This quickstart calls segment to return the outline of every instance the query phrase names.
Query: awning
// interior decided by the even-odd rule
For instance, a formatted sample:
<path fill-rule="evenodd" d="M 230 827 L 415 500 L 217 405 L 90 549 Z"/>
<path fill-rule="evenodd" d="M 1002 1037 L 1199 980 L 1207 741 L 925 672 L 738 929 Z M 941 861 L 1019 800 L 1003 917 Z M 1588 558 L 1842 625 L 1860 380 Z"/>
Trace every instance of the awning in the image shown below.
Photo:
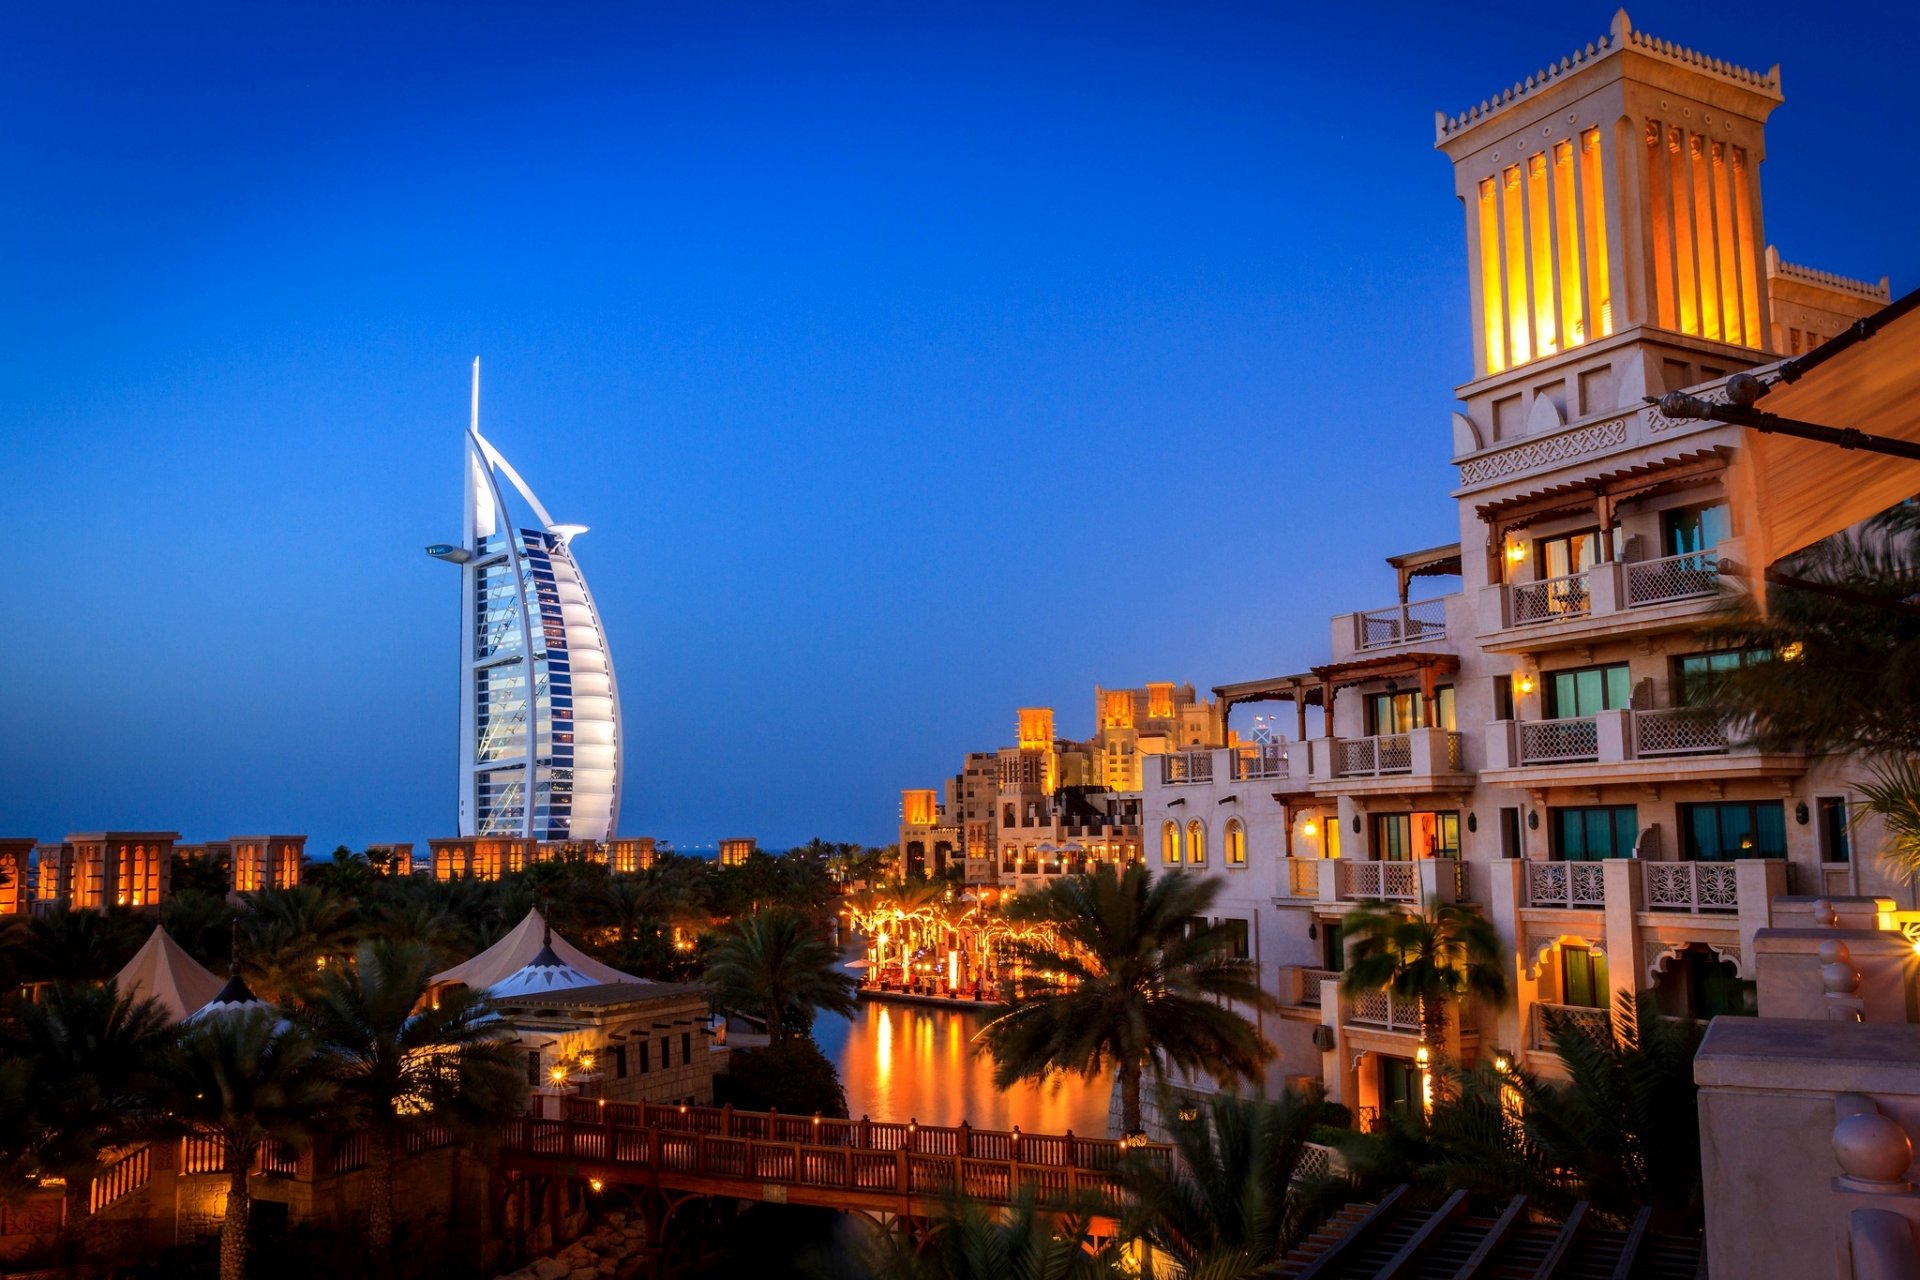
<path fill-rule="evenodd" d="M 1757 571 L 1920 493 L 1920 462 L 1793 436 L 1748 429 L 1728 479 L 1749 561 Z M 1772 387 L 1752 407 L 1774 417 L 1867 433 L 1920 446 L 1920 292 L 1915 290 L 1803 358 L 1784 363 L 1775 374 L 1760 375 Z"/>
<path fill-rule="evenodd" d="M 1431 697 L 1436 677 L 1457 672 L 1460 666 L 1459 656 L 1449 653 L 1409 652 L 1402 654 L 1352 660 L 1313 668 L 1313 672 L 1333 691 L 1365 682 L 1411 678 L 1418 681 L 1422 692 Z"/>

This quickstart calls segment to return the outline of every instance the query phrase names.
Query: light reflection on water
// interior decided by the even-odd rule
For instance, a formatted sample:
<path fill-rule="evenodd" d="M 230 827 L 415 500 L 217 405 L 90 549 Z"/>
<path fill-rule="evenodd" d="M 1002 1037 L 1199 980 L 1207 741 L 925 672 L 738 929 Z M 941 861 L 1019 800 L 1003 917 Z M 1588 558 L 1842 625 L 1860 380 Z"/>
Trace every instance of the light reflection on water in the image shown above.
<path fill-rule="evenodd" d="M 1105 1136 L 1110 1090 L 1107 1081 L 1088 1083 L 1074 1075 L 1045 1086 L 1017 1084 L 1003 1093 L 992 1088 L 992 1060 L 971 1038 L 988 1016 L 967 1008 L 946 1008 L 862 1000 L 853 1019 L 822 1013 L 815 1022 L 814 1039 L 839 1070 L 852 1116 L 950 1126 L 965 1120 L 977 1128 L 1059 1133 L 1069 1129 L 1082 1136 Z"/>

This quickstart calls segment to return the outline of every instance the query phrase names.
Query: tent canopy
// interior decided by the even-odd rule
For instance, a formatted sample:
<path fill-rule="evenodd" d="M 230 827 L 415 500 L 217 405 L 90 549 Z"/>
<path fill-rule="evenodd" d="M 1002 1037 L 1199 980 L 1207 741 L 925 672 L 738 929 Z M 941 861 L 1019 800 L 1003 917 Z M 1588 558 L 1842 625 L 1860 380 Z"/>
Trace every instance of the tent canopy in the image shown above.
<path fill-rule="evenodd" d="M 560 936 L 553 935 L 549 944 L 546 939 L 547 925 L 539 910 L 532 910 L 515 928 L 492 946 L 461 964 L 435 975 L 434 985 L 460 983 L 475 991 L 485 991 L 530 965 L 548 944 L 559 959 L 598 983 L 634 983 L 642 980 L 594 960 Z"/>
<path fill-rule="evenodd" d="M 164 1008 L 172 1022 L 179 1022 L 214 999 L 221 991 L 225 980 L 198 963 L 161 927 L 156 927 L 147 941 L 114 978 L 119 993 L 139 999 L 152 998 Z"/>
<path fill-rule="evenodd" d="M 1747 430 L 1730 478 L 1749 558 L 1756 571 L 1920 493 L 1920 462 L 1791 436 Z M 1783 364 L 1776 375 L 1761 374 L 1772 387 L 1753 407 L 1766 414 L 1920 444 L 1920 291 L 1908 294 L 1807 356 Z"/>

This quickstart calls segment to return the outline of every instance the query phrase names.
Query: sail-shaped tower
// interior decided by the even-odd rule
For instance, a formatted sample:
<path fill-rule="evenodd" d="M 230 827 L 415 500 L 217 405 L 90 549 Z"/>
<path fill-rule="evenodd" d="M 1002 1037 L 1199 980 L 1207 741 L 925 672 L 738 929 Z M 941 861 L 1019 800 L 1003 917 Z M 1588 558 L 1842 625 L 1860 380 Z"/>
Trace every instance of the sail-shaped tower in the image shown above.
<path fill-rule="evenodd" d="M 604 628 L 570 545 L 587 527 L 555 522 L 533 491 L 479 429 L 479 360 L 473 366 L 472 411 L 464 449 L 462 542 L 428 547 L 429 554 L 459 566 L 462 575 L 459 812 L 460 835 L 602 842 L 615 834 L 620 798 L 620 723 L 617 687 Z M 523 513 L 510 506 L 502 479 L 525 505 Z"/>

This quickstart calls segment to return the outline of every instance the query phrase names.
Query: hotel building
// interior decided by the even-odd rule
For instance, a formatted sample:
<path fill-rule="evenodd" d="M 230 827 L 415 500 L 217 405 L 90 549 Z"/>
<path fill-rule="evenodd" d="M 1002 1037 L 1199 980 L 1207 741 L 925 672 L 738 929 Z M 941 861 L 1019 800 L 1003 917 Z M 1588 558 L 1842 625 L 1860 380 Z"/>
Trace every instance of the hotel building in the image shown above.
<path fill-rule="evenodd" d="M 1051 708 L 1019 708 L 1015 744 L 995 751 L 968 753 L 962 771 L 947 780 L 943 788 L 902 791 L 899 845 L 903 872 L 942 875 L 956 856 L 964 859 L 966 883 L 1021 889 L 1102 861 L 1129 863 L 1140 857 L 1140 805 L 1147 758 L 1172 752 L 1200 750 L 1223 743 L 1221 715 L 1212 701 L 1198 699 L 1191 684 L 1152 683 L 1138 689 L 1095 689 L 1095 733 L 1083 742 L 1058 737 Z"/>
<path fill-rule="evenodd" d="M 1878 828 L 1849 823 L 1858 762 L 1759 750 L 1691 709 L 1703 677 L 1760 656 L 1721 648 L 1703 632 L 1720 606 L 1721 574 L 1744 563 L 1725 483 L 1739 428 L 1664 417 L 1646 398 L 1682 388 L 1714 401 L 1730 375 L 1803 352 L 1888 303 L 1890 289 L 1788 264 L 1765 242 L 1759 177 L 1768 115 L 1782 102 L 1778 70 L 1751 72 L 1639 32 L 1621 12 L 1607 35 L 1466 111 L 1436 118 L 1436 146 L 1449 160 L 1464 208 L 1474 363 L 1452 423 L 1459 543 L 1390 559 L 1399 598 L 1332 618 L 1328 661 L 1308 670 L 1216 688 L 1222 723 L 1241 702 L 1288 702 L 1296 733 L 1274 744 L 1167 753 L 1145 775 L 1144 821 L 1152 866 L 1225 876 L 1220 916 L 1239 922 L 1265 982 L 1286 1005 L 1261 1026 L 1278 1051 L 1267 1086 L 1312 1080 L 1363 1114 L 1418 1098 L 1416 1013 L 1384 995 L 1341 995 L 1344 915 L 1359 901 L 1469 901 L 1498 927 L 1517 1000 L 1505 1011 L 1473 1007 L 1454 1020 L 1446 1050 L 1460 1060 L 1506 1054 L 1546 1073 L 1560 1070 L 1547 1033 L 1556 1019 L 1601 1019 L 1617 993 L 1649 989 L 1669 1013 L 1753 1012 L 1754 936 L 1792 895 L 1876 896 L 1885 910 L 1916 905 L 1872 863 Z M 1410 599 L 1412 578 L 1449 577 L 1454 591 Z"/>
<path fill-rule="evenodd" d="M 428 547 L 428 554 L 461 567 L 461 719 L 458 811 L 459 835 L 541 841 L 605 841 L 616 831 L 620 797 L 620 727 L 618 697 L 606 636 L 571 544 L 587 527 L 555 522 L 524 480 L 479 430 L 479 363 L 475 360 L 471 418 L 465 441 L 462 541 Z M 528 514 L 514 514 L 502 480 L 521 498 Z"/>

